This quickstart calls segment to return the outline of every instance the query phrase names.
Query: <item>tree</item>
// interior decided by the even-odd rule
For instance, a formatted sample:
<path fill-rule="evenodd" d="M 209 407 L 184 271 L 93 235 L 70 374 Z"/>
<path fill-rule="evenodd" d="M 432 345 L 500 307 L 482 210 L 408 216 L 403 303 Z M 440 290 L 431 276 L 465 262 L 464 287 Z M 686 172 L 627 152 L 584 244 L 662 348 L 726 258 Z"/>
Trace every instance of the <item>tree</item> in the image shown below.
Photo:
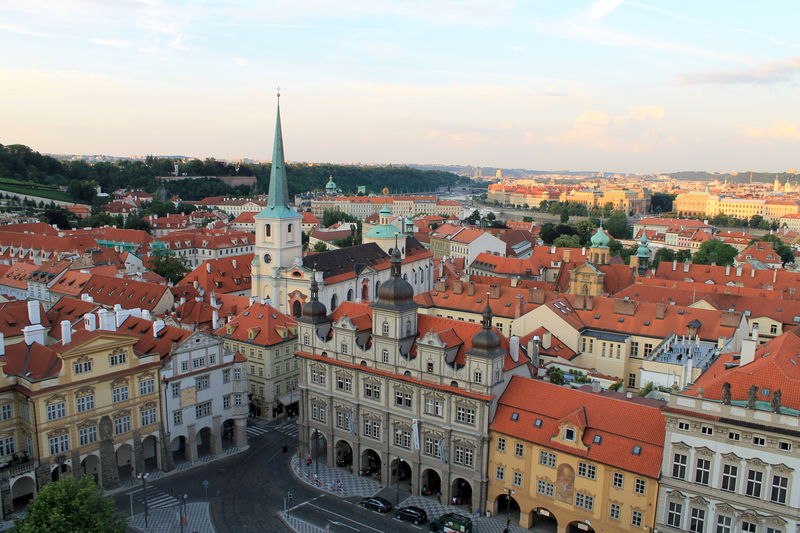
<path fill-rule="evenodd" d="M 560 218 L 560 222 L 563 223 L 568 223 L 569 221 L 569 213 L 566 207 L 561 211 Z"/>
<path fill-rule="evenodd" d="M 668 248 L 659 248 L 655 253 L 652 258 L 651 262 L 651 266 L 657 267 L 660 262 L 672 262 L 675 258 L 675 252 Z"/>
<path fill-rule="evenodd" d="M 692 262 L 696 264 L 709 264 L 714 263 L 717 265 L 732 265 L 735 257 L 738 255 L 738 251 L 735 247 L 717 240 L 711 240 L 702 243 L 698 252 L 693 255 Z"/>
<path fill-rule="evenodd" d="M 315 252 L 319 253 L 328 251 L 328 249 L 326 243 L 322 241 L 317 241 L 312 248 L 312 251 Z"/>
<path fill-rule="evenodd" d="M 177 283 L 182 279 L 191 271 L 185 256 L 176 256 L 172 250 L 161 249 L 157 249 L 152 255 L 150 260 L 149 269 L 173 283 Z"/>
<path fill-rule="evenodd" d="M 682 249 L 677 252 L 674 259 L 681 263 L 686 262 L 684 261 L 691 260 L 692 255 L 691 250 L 687 249 Z"/>
<path fill-rule="evenodd" d="M 71 533 L 75 532 L 90 533 L 125 533 L 127 526 L 125 518 L 117 512 L 113 500 L 104 497 L 91 476 L 83 476 L 80 480 L 70 477 L 64 477 L 43 487 L 27 508 L 24 516 L 15 520 L 15 531 L 19 533 Z"/>
<path fill-rule="evenodd" d="M 71 227 L 69 219 L 70 215 L 66 209 L 60 208 L 52 208 L 45 210 L 42 214 L 43 221 L 49 224 L 55 224 L 60 229 L 70 229 Z"/>
<path fill-rule="evenodd" d="M 627 218 L 624 212 L 620 211 L 614 211 L 605 222 L 604 226 L 610 235 L 618 239 L 627 239 L 631 238 L 631 228 L 627 222 Z"/>
<path fill-rule="evenodd" d="M 150 223 L 143 219 L 138 217 L 130 216 L 126 220 L 124 226 L 125 229 L 129 229 L 140 230 L 150 233 L 151 231 L 151 227 Z"/>
<path fill-rule="evenodd" d="M 677 195 L 662 193 L 654 193 L 651 198 L 651 209 L 653 213 L 663 213 L 671 211 L 673 207 L 673 202 Z"/>
<path fill-rule="evenodd" d="M 562 385 L 564 382 L 564 373 L 560 368 L 556 367 L 549 367 L 546 372 L 546 373 L 549 378 L 551 383 L 558 385 Z"/>
<path fill-rule="evenodd" d="M 552 244 L 555 239 L 560 235 L 556 230 L 555 224 L 551 223 L 544 223 L 540 229 L 539 235 L 543 242 L 547 244 Z"/>
<path fill-rule="evenodd" d="M 561 247 L 577 248 L 581 246 L 580 238 L 576 235 L 561 235 L 553 241 L 554 246 Z"/>

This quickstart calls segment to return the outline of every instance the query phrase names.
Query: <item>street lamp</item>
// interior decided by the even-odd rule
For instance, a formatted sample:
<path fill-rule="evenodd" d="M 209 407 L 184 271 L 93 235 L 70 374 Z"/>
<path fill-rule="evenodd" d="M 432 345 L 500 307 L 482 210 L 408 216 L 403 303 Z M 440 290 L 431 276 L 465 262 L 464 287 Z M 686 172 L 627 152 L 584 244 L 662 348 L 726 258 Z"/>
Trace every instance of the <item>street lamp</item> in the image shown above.
<path fill-rule="evenodd" d="M 506 526 L 503 533 L 510 533 L 510 512 L 512 494 L 516 494 L 514 490 L 509 488 L 507 491 L 508 492 L 507 499 L 507 517 Z"/>
<path fill-rule="evenodd" d="M 187 494 L 182 495 L 182 500 L 179 504 L 181 510 L 180 513 L 180 529 L 181 533 L 184 533 L 184 528 L 187 522 L 186 512 L 186 508 L 188 496 Z"/>
<path fill-rule="evenodd" d="M 140 473 L 137 475 L 137 479 L 141 480 L 143 485 L 143 493 L 145 512 L 145 528 L 148 529 L 149 527 L 148 521 L 149 515 L 148 511 L 147 488 L 146 481 L 147 483 L 148 473 Z"/>

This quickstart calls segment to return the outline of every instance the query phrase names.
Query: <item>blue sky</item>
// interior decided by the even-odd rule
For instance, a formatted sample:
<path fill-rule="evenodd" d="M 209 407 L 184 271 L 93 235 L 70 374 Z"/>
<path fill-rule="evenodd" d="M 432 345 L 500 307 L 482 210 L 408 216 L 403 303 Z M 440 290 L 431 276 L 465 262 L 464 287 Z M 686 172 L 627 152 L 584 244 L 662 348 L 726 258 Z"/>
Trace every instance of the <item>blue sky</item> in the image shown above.
<path fill-rule="evenodd" d="M 346 162 L 448 163 L 543 169 L 588 169 L 654 172 L 694 169 L 779 171 L 800 166 L 800 36 L 796 28 L 800 7 L 797 2 L 663 1 L 359 0 L 304 0 L 255 2 L 126 0 L 0 0 L 0 90 L 0 143 L 25 143 L 41 151 L 65 153 L 148 154 L 270 158 L 276 86 L 281 85 L 286 156 L 291 160 Z"/>

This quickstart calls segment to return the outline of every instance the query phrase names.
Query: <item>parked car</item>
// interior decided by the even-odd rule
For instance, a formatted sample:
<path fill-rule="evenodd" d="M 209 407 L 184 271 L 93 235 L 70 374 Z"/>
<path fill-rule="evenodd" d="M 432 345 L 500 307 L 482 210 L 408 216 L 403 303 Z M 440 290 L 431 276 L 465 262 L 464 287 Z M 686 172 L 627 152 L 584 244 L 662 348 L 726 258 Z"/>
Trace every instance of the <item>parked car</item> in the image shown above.
<path fill-rule="evenodd" d="M 362 507 L 376 511 L 382 513 L 387 513 L 392 510 L 392 506 L 390 502 L 384 498 L 378 497 L 368 497 L 362 499 L 360 503 Z"/>
<path fill-rule="evenodd" d="M 417 525 L 427 522 L 427 514 L 425 510 L 416 506 L 406 506 L 398 509 L 395 516 L 399 519 L 411 522 Z"/>
<path fill-rule="evenodd" d="M 471 518 L 455 513 L 447 513 L 430 522 L 430 530 L 434 532 L 453 533 L 472 533 L 472 522 Z"/>

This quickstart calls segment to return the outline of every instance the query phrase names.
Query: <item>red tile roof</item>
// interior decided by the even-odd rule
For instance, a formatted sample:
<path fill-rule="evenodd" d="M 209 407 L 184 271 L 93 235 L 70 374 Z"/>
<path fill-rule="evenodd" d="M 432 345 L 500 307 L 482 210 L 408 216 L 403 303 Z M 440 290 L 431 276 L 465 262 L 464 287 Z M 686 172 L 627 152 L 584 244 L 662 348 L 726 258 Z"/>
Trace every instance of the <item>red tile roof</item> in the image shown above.
<path fill-rule="evenodd" d="M 138 308 L 152 310 L 158 305 L 165 293 L 169 292 L 167 286 L 100 275 L 92 275 L 80 293 L 93 297 L 94 301 L 109 307 L 119 303 L 124 309 Z"/>
<path fill-rule="evenodd" d="M 741 274 L 737 276 L 737 268 L 728 269 L 724 266 L 717 266 L 693 264 L 688 264 L 688 270 L 684 272 L 685 264 L 677 264 L 673 271 L 673 263 L 662 262 L 658 266 L 656 272 L 652 277 L 677 281 L 693 281 L 703 283 L 709 282 L 720 285 L 731 284 L 754 288 L 782 291 L 794 297 L 800 284 L 800 273 L 781 269 L 755 270 L 748 263 L 741 266 Z"/>
<path fill-rule="evenodd" d="M 214 334 L 223 338 L 265 346 L 271 346 L 296 337 L 297 333 L 296 326 L 297 322 L 294 318 L 286 316 L 268 304 L 253 303 L 241 313 L 231 318 L 227 324 L 217 329 Z"/>
<path fill-rule="evenodd" d="M 659 478 L 665 432 L 665 419 L 661 411 L 657 408 L 598 394 L 593 394 L 514 375 L 499 401 L 497 410 L 491 426 L 492 431 L 522 439 L 543 446 L 652 478 Z M 570 423 L 584 429 L 581 443 L 585 451 L 552 439 L 558 434 L 560 423 Z M 642 452 L 638 455 L 632 454 L 633 446 L 639 446 Z M 518 420 L 512 420 L 512 413 L 518 413 Z M 595 443 L 594 439 L 599 434 L 601 443 Z M 535 420 L 541 420 L 541 426 L 536 428 Z"/>
<path fill-rule="evenodd" d="M 0 303 L 0 331 L 5 338 L 14 337 L 22 335 L 22 328 L 31 325 L 28 312 L 27 301 L 23 300 Z M 39 302 L 39 314 L 41 324 L 46 328 L 51 327 L 51 321 L 45 313 L 43 305 Z"/>
<path fill-rule="evenodd" d="M 245 291 L 251 287 L 251 266 L 254 255 L 251 253 L 237 256 L 233 256 L 217 259 L 210 259 L 203 262 L 179 282 L 178 285 L 193 285 L 196 280 L 199 288 L 203 288 L 208 293 L 224 294 Z"/>
<path fill-rule="evenodd" d="M 4 359 L 6 364 L 2 369 L 3 374 L 7 376 L 19 376 L 30 382 L 40 381 L 57 377 L 62 367 L 62 361 L 57 352 L 50 348 L 38 343 L 28 345 L 24 342 L 6 346 Z"/>

